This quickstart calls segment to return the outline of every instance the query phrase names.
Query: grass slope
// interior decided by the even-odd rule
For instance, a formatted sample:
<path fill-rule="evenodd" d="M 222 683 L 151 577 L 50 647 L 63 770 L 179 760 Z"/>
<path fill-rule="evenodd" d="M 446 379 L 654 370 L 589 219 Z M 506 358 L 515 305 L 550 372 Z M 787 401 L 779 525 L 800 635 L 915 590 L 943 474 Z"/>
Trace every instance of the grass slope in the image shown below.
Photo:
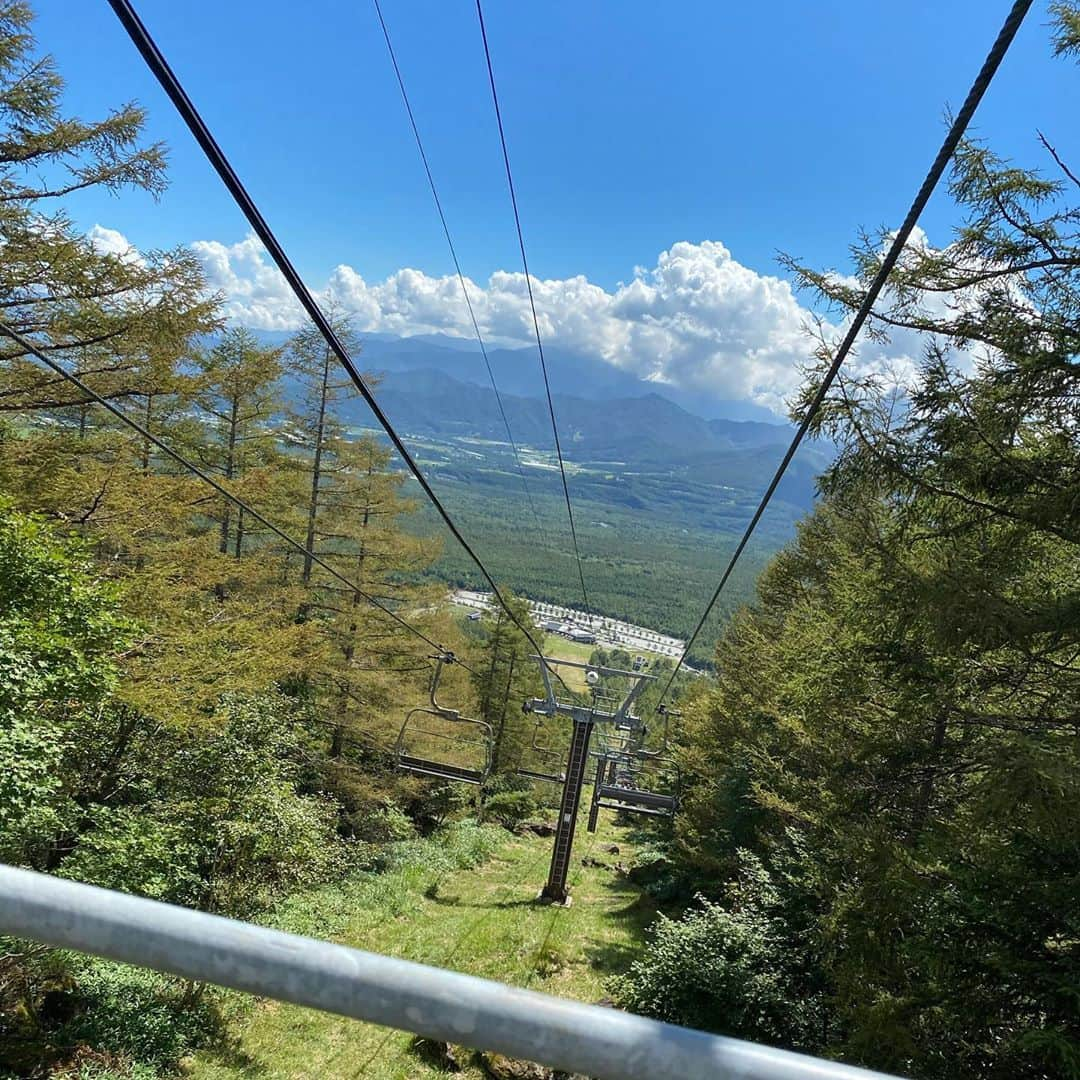
<path fill-rule="evenodd" d="M 606 862 L 628 862 L 632 854 L 626 831 L 603 819 L 595 838 L 585 832 L 583 816 L 576 842 L 576 857 L 571 874 L 574 902 L 570 908 L 537 905 L 533 900 L 546 878 L 551 851 L 551 839 L 510 837 L 492 859 L 478 868 L 441 873 L 416 865 L 398 873 L 388 884 L 388 902 L 319 912 L 324 924 L 339 929 L 335 939 L 352 946 L 589 1002 L 601 1000 L 607 976 L 625 969 L 636 954 L 655 907 L 626 878 L 607 869 L 582 867 L 581 858 L 591 853 Z M 234 1049 L 201 1052 L 185 1072 L 198 1080 L 367 1078 L 375 1080 L 445 1076 L 445 1072 L 414 1048 L 412 1035 L 280 1003 L 262 1001 L 236 1018 Z M 477 1079 L 485 1074 L 472 1059 L 458 1076 Z M 613 841 L 621 847 L 618 856 L 603 852 Z"/>

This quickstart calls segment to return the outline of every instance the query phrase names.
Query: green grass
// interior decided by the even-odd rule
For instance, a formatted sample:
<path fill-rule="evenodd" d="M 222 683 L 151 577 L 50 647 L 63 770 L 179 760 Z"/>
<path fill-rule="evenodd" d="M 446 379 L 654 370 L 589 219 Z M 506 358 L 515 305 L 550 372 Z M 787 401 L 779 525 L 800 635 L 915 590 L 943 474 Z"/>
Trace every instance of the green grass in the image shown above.
<path fill-rule="evenodd" d="M 587 664 L 598 646 L 594 644 L 585 644 L 574 642 L 554 634 L 547 634 L 543 644 L 545 656 L 555 659 L 561 659 Z M 588 693 L 588 687 L 585 670 L 558 665 L 557 669 L 559 674 L 570 689 L 582 693 Z"/>
<path fill-rule="evenodd" d="M 655 907 L 633 884 L 609 869 L 582 868 L 581 858 L 590 853 L 607 862 L 630 862 L 627 834 L 603 819 L 595 838 L 584 831 L 584 816 L 576 840 L 571 877 L 574 903 L 568 908 L 539 905 L 534 900 L 547 875 L 551 840 L 509 836 L 487 863 L 472 869 L 434 869 L 412 862 L 386 873 L 385 896 L 359 895 L 366 886 L 322 891 L 315 899 L 319 920 L 341 943 L 589 1002 L 603 998 L 605 978 L 626 968 L 638 949 Z M 380 1079 L 443 1076 L 443 1071 L 412 1048 L 413 1036 L 281 1003 L 262 1001 L 240 1011 L 232 1027 L 236 1042 L 227 1050 L 201 1051 L 184 1071 L 199 1080 L 350 1077 Z M 478 1078 L 484 1075 L 474 1060 L 468 1060 L 460 1077 Z M 621 847 L 618 856 L 602 852 L 612 841 Z M 283 922 L 296 925 L 297 911 Z"/>

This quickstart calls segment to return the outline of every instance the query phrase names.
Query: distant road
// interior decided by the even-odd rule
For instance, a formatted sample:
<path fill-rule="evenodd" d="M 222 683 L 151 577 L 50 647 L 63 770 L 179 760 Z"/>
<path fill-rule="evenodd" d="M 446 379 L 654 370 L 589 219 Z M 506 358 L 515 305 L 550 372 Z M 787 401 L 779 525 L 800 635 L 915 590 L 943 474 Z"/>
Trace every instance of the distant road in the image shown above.
<path fill-rule="evenodd" d="M 606 648 L 618 647 L 632 653 L 650 653 L 676 659 L 681 655 L 685 647 L 684 640 L 661 634 L 648 628 L 598 615 L 589 615 L 577 609 L 538 602 L 528 601 L 528 607 L 537 625 L 542 627 L 545 622 L 554 621 L 579 629 L 590 631 L 596 635 L 596 645 Z M 493 606 L 492 594 L 461 589 L 451 592 L 451 600 L 454 604 L 478 610 L 490 610 Z"/>

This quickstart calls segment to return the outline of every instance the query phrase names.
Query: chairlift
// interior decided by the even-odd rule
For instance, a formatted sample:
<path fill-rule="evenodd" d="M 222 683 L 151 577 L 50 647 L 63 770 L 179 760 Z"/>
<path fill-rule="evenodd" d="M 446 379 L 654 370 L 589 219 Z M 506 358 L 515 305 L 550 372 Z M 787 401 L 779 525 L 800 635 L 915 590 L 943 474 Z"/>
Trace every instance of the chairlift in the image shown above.
<path fill-rule="evenodd" d="M 492 764 L 493 728 L 485 721 L 463 716 L 457 711 L 438 704 L 436 694 L 444 665 L 455 662 L 453 654 L 448 652 L 434 658 L 436 665 L 429 691 L 430 705 L 414 708 L 408 713 L 397 738 L 395 750 L 398 767 L 404 771 L 432 778 L 480 785 L 489 774 Z"/>
<path fill-rule="evenodd" d="M 681 785 L 681 775 L 677 765 L 670 758 L 642 757 L 634 753 L 625 754 L 615 753 L 601 758 L 598 765 L 589 814 L 588 831 L 595 833 L 599 810 L 604 809 L 648 816 L 672 817 L 678 810 Z M 669 779 L 664 784 L 659 784 L 643 775 L 646 765 L 661 767 Z M 659 787 L 663 790 L 652 790 Z"/>
<path fill-rule="evenodd" d="M 536 756 L 549 760 L 553 759 L 561 763 L 565 752 L 552 747 L 540 745 L 540 731 L 544 716 L 538 716 L 534 730 L 530 749 Z M 537 781 L 561 784 L 566 782 L 566 771 L 561 771 L 557 773 L 549 773 L 539 770 L 533 770 L 519 767 L 515 772 L 520 776 Z"/>
<path fill-rule="evenodd" d="M 664 757 L 668 753 L 670 730 L 670 721 L 673 717 L 677 721 L 681 716 L 681 711 L 669 708 L 661 702 L 656 709 L 656 715 L 662 717 L 663 721 L 662 736 L 659 747 L 651 750 L 645 748 L 644 741 L 647 734 L 647 729 L 643 724 L 641 729 L 642 733 L 641 743 L 636 752 L 640 758 L 656 759 Z"/>

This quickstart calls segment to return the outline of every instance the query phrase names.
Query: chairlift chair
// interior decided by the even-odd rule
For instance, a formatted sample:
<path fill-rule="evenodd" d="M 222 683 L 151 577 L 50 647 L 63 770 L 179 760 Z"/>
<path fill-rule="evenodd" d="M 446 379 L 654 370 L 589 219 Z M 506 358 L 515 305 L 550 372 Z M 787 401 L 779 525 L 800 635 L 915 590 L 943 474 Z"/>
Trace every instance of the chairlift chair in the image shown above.
<path fill-rule="evenodd" d="M 455 662 L 452 652 L 437 657 L 429 693 L 430 705 L 418 707 L 409 711 L 399 732 L 395 747 L 397 766 L 404 771 L 432 778 L 480 785 L 490 773 L 494 738 L 492 726 L 485 721 L 463 716 L 457 711 L 438 704 L 436 694 L 444 665 Z"/>
<path fill-rule="evenodd" d="M 547 747 L 540 744 L 539 738 L 543 717 L 539 715 L 532 736 L 531 750 L 538 756 L 545 759 L 554 759 L 561 762 L 564 752 L 552 747 Z M 541 770 L 534 770 L 519 767 L 516 771 L 517 775 L 537 781 L 562 784 L 566 779 L 565 770 L 558 773 L 548 773 Z"/>
<path fill-rule="evenodd" d="M 600 759 L 593 789 L 588 825 L 588 832 L 595 832 L 599 810 L 604 809 L 648 816 L 672 817 L 678 810 L 681 785 L 681 775 L 677 765 L 669 758 L 630 756 L 619 756 Z M 665 790 L 651 790 L 659 785 L 650 782 L 647 786 L 642 767 L 647 763 L 653 766 L 660 766 L 673 777 Z M 613 762 L 615 766 L 615 776 L 611 778 L 609 766 Z"/>

